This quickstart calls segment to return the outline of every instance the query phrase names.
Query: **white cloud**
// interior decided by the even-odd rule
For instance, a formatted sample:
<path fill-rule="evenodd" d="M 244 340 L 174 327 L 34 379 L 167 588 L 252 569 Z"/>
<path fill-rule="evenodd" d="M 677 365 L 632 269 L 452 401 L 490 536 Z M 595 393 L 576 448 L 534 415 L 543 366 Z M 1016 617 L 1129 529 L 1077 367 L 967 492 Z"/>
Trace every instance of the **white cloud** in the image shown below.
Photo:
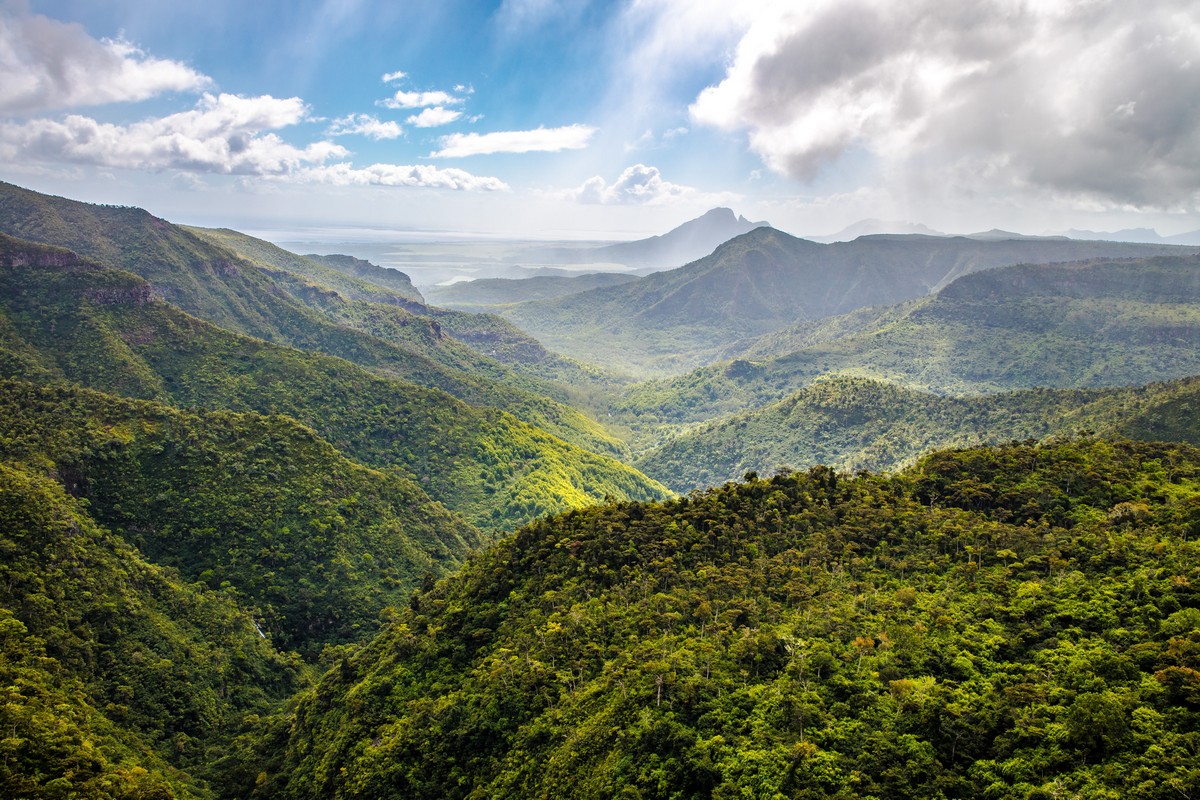
<path fill-rule="evenodd" d="M 495 177 L 477 176 L 460 169 L 441 169 L 426 165 L 404 165 L 376 164 L 362 168 L 355 168 L 348 164 L 343 163 L 306 168 L 297 172 L 293 177 L 298 181 L 324 183 L 340 186 L 378 185 L 385 186 L 438 188 L 474 191 L 503 191 L 509 188 L 504 182 Z"/>
<path fill-rule="evenodd" d="M 981 193 L 1014 192 L 1138 207 L 1163 207 L 1200 200 L 1200 104 L 1191 101 L 1200 95 L 1200 19 L 1191 0 L 1153 0 L 1136 9 L 1117 3 L 927 0 L 911 2 L 814 0 L 801 4 L 781 2 L 746 5 L 747 27 L 723 81 L 702 91 L 690 109 L 694 121 L 729 131 L 747 130 L 751 147 L 774 172 L 807 182 L 849 158 L 871 157 L 884 178 L 906 186 Z"/>
<path fill-rule="evenodd" d="M 413 115 L 407 118 L 407 123 L 420 128 L 425 128 L 441 126 L 457 120 L 462 116 L 462 112 L 448 109 L 441 106 L 423 109 L 419 114 Z"/>
<path fill-rule="evenodd" d="M 376 140 L 395 139 L 403 133 L 401 126 L 393 121 L 382 121 L 373 116 L 365 114 L 353 114 L 333 120 L 326 134 L 331 136 L 352 135 L 363 135 Z"/>
<path fill-rule="evenodd" d="M 587 180 L 578 188 L 568 193 L 569 197 L 581 203 L 610 205 L 619 204 L 659 204 L 692 197 L 698 194 L 693 188 L 667 182 L 663 180 L 657 167 L 638 164 L 625 169 L 610 186 L 600 175 Z"/>
<path fill-rule="evenodd" d="M 593 127 L 580 124 L 550 129 L 540 127 L 534 130 L 516 131 L 501 131 L 484 134 L 471 133 L 467 134 L 456 133 L 440 138 L 441 149 L 433 153 L 429 157 L 463 157 L 475 155 L 502 153 L 555 152 L 568 149 L 581 149 L 587 146 L 596 131 Z"/>
<path fill-rule="evenodd" d="M 89 36 L 80 25 L 65 23 L 23 11 L 13 11 L 13 4 L 0 5 L 0 113 L 27 114 L 56 109 L 142 100 L 170 91 L 199 91 L 211 85 L 210 79 L 180 62 L 152 57 L 125 41 L 97 40 Z"/>
<path fill-rule="evenodd" d="M 305 120 L 308 109 L 299 98 L 245 97 L 205 94 L 194 110 L 124 125 L 104 123 L 79 115 L 68 115 L 62 120 L 36 119 L 21 123 L 0 123 L 0 159 L 63 162 L 115 168 L 150 170 L 176 169 L 198 172 L 252 175 L 285 175 L 307 164 L 317 164 L 349 154 L 344 147 L 323 140 L 299 149 L 270 132 Z"/>
<path fill-rule="evenodd" d="M 385 100 L 379 101 L 379 105 L 389 108 L 398 109 L 411 109 L 458 104 L 463 102 L 462 98 L 457 97 L 440 90 L 436 91 L 416 92 L 399 90 L 392 97 Z"/>
<path fill-rule="evenodd" d="M 403 71 L 396 71 L 383 74 L 381 77 L 382 82 L 388 83 L 397 81 L 407 77 L 407 73 Z"/>

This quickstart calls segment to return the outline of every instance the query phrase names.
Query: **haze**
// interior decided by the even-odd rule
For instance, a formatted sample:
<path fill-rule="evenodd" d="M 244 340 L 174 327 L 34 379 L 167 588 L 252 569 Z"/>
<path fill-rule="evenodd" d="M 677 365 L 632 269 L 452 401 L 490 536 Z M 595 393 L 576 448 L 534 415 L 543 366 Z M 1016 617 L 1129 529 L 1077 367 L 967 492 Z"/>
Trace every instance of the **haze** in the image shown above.
<path fill-rule="evenodd" d="M 469 235 L 551 239 L 627 240 L 661 232 L 720 204 L 798 235 L 828 235 L 867 217 L 923 224 L 942 231 L 965 232 L 996 227 L 1028 233 L 1149 227 L 1167 236 L 1200 228 L 1200 105 L 1186 99 L 1200 96 L 1200 12 L 1187 0 L 1138 4 L 1065 2 L 754 3 L 654 0 L 614 3 L 535 0 L 412 2 L 233 3 L 43 2 L 6 2 L 0 12 L 0 178 L 48 193 L 146 207 L 180 222 L 267 232 L 277 240 Z"/>

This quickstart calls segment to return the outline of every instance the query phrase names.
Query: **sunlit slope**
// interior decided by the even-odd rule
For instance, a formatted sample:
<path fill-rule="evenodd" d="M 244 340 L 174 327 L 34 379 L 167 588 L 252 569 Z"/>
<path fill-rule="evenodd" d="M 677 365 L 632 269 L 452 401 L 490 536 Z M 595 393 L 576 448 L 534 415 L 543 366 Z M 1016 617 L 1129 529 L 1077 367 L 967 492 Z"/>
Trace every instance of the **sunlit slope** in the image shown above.
<path fill-rule="evenodd" d="M 287 414 L 307 425 L 348 455 L 374 467 L 396 466 L 432 496 L 483 529 L 502 529 L 551 511 L 589 504 L 608 496 L 641 499 L 663 496 L 663 488 L 642 474 L 611 459 L 573 446 L 496 409 L 472 407 L 442 392 L 384 378 L 344 360 L 283 347 L 216 328 L 152 298 L 150 286 L 130 273 L 77 264 L 63 267 L 15 266 L 0 270 L 0 304 L 5 355 L 0 361 L 8 377 L 68 380 L 108 392 L 187 406 Z"/>
<path fill-rule="evenodd" d="M 493 358 L 472 349 L 472 339 L 493 343 L 490 350 L 532 360 L 531 371 L 545 371 L 558 363 L 535 342 L 497 318 L 445 311 L 445 325 L 426 315 L 432 312 L 395 288 L 373 284 L 235 232 L 183 228 L 136 208 L 95 205 L 44 195 L 0 182 L 0 231 L 21 238 L 64 247 L 105 266 L 128 270 L 148 280 L 154 296 L 224 328 L 285 345 L 347 359 L 378 373 L 442 390 L 474 405 L 495 406 L 582 447 L 612 454 L 622 453 L 621 444 L 597 423 L 566 403 L 566 391 L 532 379 L 522 379 Z"/>
<path fill-rule="evenodd" d="M 297 255 L 237 231 L 188 228 L 198 236 L 229 249 L 266 272 L 278 285 L 288 287 L 312 309 L 321 314 L 354 345 L 320 351 L 345 357 L 381 373 L 442 390 L 473 405 L 496 407 L 583 448 L 611 455 L 624 455 L 624 445 L 594 420 L 571 405 L 572 392 L 556 381 L 578 375 L 578 367 L 546 351 L 540 344 L 499 317 L 432 308 L 408 297 L 406 281 L 377 275 L 392 272 L 361 261 L 354 270 L 337 270 L 328 264 L 346 265 L 338 257 L 316 258 Z M 401 284 L 399 293 L 390 287 Z"/>

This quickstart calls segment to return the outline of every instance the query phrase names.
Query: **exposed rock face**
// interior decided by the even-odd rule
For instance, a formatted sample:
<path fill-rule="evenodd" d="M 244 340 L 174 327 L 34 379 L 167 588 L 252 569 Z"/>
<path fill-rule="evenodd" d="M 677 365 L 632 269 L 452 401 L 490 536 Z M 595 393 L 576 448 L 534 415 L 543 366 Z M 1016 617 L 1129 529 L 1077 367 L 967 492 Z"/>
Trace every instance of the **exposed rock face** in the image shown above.
<path fill-rule="evenodd" d="M 83 295 L 89 300 L 100 305 L 114 306 L 125 305 L 143 305 L 151 301 L 151 287 L 147 282 L 136 286 L 106 289 L 88 289 Z"/>
<path fill-rule="evenodd" d="M 11 267 L 21 267 L 26 266 L 56 268 L 67 268 L 85 265 L 75 253 L 67 251 L 47 251 L 43 252 L 29 251 L 12 251 L 0 254 L 0 266 Z"/>

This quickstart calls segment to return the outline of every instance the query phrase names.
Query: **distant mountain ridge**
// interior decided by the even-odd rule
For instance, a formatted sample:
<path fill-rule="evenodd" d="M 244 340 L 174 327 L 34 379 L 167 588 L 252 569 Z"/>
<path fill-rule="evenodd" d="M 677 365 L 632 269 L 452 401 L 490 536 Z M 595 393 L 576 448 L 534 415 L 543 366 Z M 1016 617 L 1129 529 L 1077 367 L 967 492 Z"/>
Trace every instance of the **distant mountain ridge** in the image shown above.
<path fill-rule="evenodd" d="M 617 263 L 636 268 L 657 270 L 676 267 L 706 256 L 722 243 L 756 228 L 770 225 L 766 221 L 753 222 L 727 208 L 722 207 L 712 209 L 701 216 L 680 225 L 664 234 L 634 241 L 582 249 L 554 248 L 530 251 L 530 255 L 543 257 L 550 263 Z"/>
<path fill-rule="evenodd" d="M 1193 246 L 1200 245 L 1200 230 L 1192 231 L 1169 236 L 1161 236 L 1156 230 L 1148 228 L 1136 228 L 1107 232 L 1100 232 L 1089 230 L 1070 229 L 1061 234 L 1074 239 L 1101 240 L 1127 242 L 1172 244 Z"/>
<path fill-rule="evenodd" d="M 706 421 L 776 402 L 832 372 L 884 380 L 912 389 L 945 394 L 979 394 L 1040 387 L 1091 388 L 1136 385 L 1200 374 L 1200 255 L 1046 265 L 1020 265 L 981 271 L 963 277 L 933 295 L 889 307 L 871 308 L 774 332 L 726 353 L 734 359 L 667 380 L 647 381 L 630 388 L 613 412 L 678 425 Z"/>
<path fill-rule="evenodd" d="M 548 275 L 518 279 L 494 278 L 458 282 L 447 286 L 428 287 L 425 291 L 430 302 L 466 311 L 497 311 L 497 307 L 517 302 L 553 299 L 592 289 L 618 285 L 634 281 L 638 277 L 626 273 L 603 272 L 569 276 Z"/>
<path fill-rule="evenodd" d="M 864 236 L 850 242 L 820 244 L 763 226 L 726 242 L 708 256 L 676 269 L 655 273 L 624 285 L 591 290 L 556 300 L 523 303 L 500 312 L 558 352 L 613 368 L 638 370 L 643 375 L 678 373 L 718 359 L 720 353 L 739 340 L 760 336 L 806 320 L 816 320 L 870 306 L 886 306 L 932 293 L 961 276 L 990 268 L 1022 263 L 1042 264 L 1105 257 L 1128 257 L 1197 252 L 1172 246 L 1103 242 L 1078 242 L 1065 239 L 988 239 L 910 235 Z"/>
<path fill-rule="evenodd" d="M 861 220 L 846 227 L 835 233 L 823 235 L 807 235 L 803 237 L 811 241 L 822 243 L 830 243 L 842 241 L 851 241 L 864 235 L 893 235 L 918 234 L 936 236 L 944 236 L 949 235 L 919 223 L 893 221 L 871 218 Z"/>

